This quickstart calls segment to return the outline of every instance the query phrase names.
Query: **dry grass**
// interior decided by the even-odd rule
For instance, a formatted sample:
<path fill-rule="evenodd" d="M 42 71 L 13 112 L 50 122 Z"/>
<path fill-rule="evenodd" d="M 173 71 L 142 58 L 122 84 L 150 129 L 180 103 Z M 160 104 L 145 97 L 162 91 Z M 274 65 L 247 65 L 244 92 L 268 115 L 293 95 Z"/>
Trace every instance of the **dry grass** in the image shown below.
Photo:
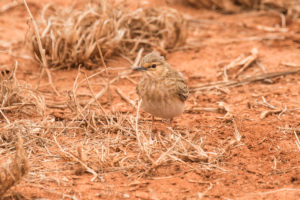
<path fill-rule="evenodd" d="M 217 144 L 214 146 L 206 145 L 204 139 L 198 135 L 191 134 L 187 131 L 169 129 L 165 132 L 159 133 L 152 135 L 150 126 L 141 121 L 135 128 L 136 117 L 130 114 L 126 116 L 120 114 L 108 115 L 107 116 L 99 115 L 94 112 L 92 114 L 84 113 L 85 119 L 78 118 L 75 122 L 69 122 L 67 126 L 72 127 L 77 127 L 85 132 L 84 141 L 68 144 L 64 142 L 57 144 L 61 150 L 60 155 L 66 160 L 71 161 L 76 165 L 81 164 L 86 171 L 94 175 L 94 179 L 102 176 L 107 173 L 119 171 L 130 177 L 137 177 L 154 175 L 157 168 L 167 166 L 172 163 L 178 163 L 182 164 L 191 170 L 195 168 L 200 169 L 210 169 L 215 168 L 222 157 L 225 150 Z M 83 143 L 82 148 L 78 152 L 78 144 Z M 82 167 L 74 167 L 76 172 L 79 170 L 82 171 Z M 82 152 L 84 152 L 86 159 L 81 159 Z M 75 157 L 71 155 L 79 155 Z"/>
<path fill-rule="evenodd" d="M 253 8 L 258 6 L 259 4 L 259 0 L 223 0 L 219 1 L 211 0 L 188 0 L 189 3 L 197 7 L 201 8 L 214 9 L 221 10 L 227 12 L 237 12 L 241 10 L 243 8 Z"/>
<path fill-rule="evenodd" d="M 14 157 L 12 157 L 10 161 L 8 161 L 0 166 L 0 186 L 1 184 L 0 191 L 0 198 L 13 186 L 17 184 L 28 171 L 29 169 L 27 158 L 23 147 L 23 140 L 19 135 L 18 137 L 18 141 L 16 144 L 16 152 Z"/>
<path fill-rule="evenodd" d="M 41 117 L 43 114 L 45 109 L 45 105 L 44 98 L 27 83 L 21 83 L 17 80 L 16 76 L 16 72 L 18 64 L 16 63 L 14 68 L 11 70 L 1 71 L 0 78 L 0 101 L 1 105 L 0 112 L 7 122 L 10 123 L 8 118 L 4 115 L 7 113 L 10 113 L 18 111 L 20 113 L 26 114 L 30 116 L 40 115 Z"/>
<path fill-rule="evenodd" d="M 58 122 L 47 119 L 41 122 L 35 122 L 28 120 L 20 120 L 2 128 L 1 140 L 1 146 L 5 146 L 5 151 L 0 151 L 0 155 L 4 158 L 10 155 L 16 139 L 12 133 L 20 133 L 25 141 L 24 146 L 30 154 L 29 158 L 30 166 L 30 172 L 25 180 L 25 185 L 33 187 L 41 187 L 41 189 L 54 194 L 65 195 L 68 194 L 59 194 L 59 185 L 62 184 L 67 187 L 72 187 L 72 181 L 66 181 L 65 178 L 74 175 L 80 176 L 90 172 L 93 176 L 90 181 L 99 181 L 104 182 L 109 173 L 118 172 L 122 174 L 130 180 L 135 180 L 139 177 L 155 177 L 159 178 L 159 170 L 170 167 L 173 164 L 178 164 L 182 167 L 180 171 L 172 171 L 168 174 L 172 176 L 176 176 L 184 172 L 194 170 L 223 170 L 220 163 L 224 155 L 226 146 L 220 142 L 213 144 L 207 143 L 204 136 L 192 132 L 188 130 L 175 130 L 171 129 L 152 135 L 150 127 L 145 121 L 138 121 L 138 133 L 135 126 L 136 120 L 136 116 L 132 114 L 125 115 L 116 113 L 105 115 L 99 113 L 92 108 L 88 107 L 85 111 L 81 111 L 84 117 L 78 117 L 73 120 L 67 120 L 63 122 Z M 52 185 L 49 189 L 43 187 L 50 183 L 59 183 Z M 24 187 L 21 184 L 17 187 Z"/>
<path fill-rule="evenodd" d="M 0 167 L 0 198 L 5 194 L 8 189 L 17 184 L 28 171 L 28 163 L 23 146 L 23 138 L 26 133 L 26 141 L 32 137 L 29 135 L 35 132 L 28 132 L 24 125 L 26 120 L 16 120 L 20 117 L 29 116 L 44 116 L 45 106 L 44 98 L 27 83 L 20 83 L 16 77 L 16 74 L 18 63 L 16 63 L 13 69 L 2 67 L 0 77 L 0 98 L 1 106 L 0 110 L 1 116 L 5 121 L 1 120 L 0 147 L 1 166 Z M 9 158 L 12 151 L 16 150 L 15 156 Z"/>
<path fill-rule="evenodd" d="M 21 119 L 14 122 L 1 128 L 0 143 L 1 147 L 5 147 L 3 151 L 0 147 L 0 155 L 4 158 L 10 155 L 16 140 L 15 133 L 19 133 L 25 139 L 24 146 L 30 154 L 29 161 L 31 166 L 30 173 L 26 179 L 26 185 L 41 186 L 50 182 L 62 183 L 66 186 L 71 186 L 72 182 L 65 182 L 64 177 L 71 174 L 81 175 L 85 173 L 90 173 L 94 176 L 90 181 L 105 181 L 105 178 L 108 173 L 119 172 L 123 174 L 131 180 L 136 180 L 137 177 L 144 177 L 146 176 L 155 177 L 159 174 L 158 171 L 167 167 L 171 164 L 180 164 L 185 171 L 196 170 L 208 170 L 215 169 L 222 170 L 219 165 L 228 147 L 221 142 L 216 142 L 215 144 L 207 143 L 204 135 L 200 135 L 191 130 L 181 130 L 169 128 L 163 131 L 159 131 L 153 135 L 150 124 L 143 120 L 139 120 L 135 114 L 104 113 L 98 109 L 91 103 L 87 105 L 82 102 L 82 98 L 74 91 L 75 97 L 70 99 L 68 103 L 75 105 L 72 112 L 65 112 L 65 119 L 58 121 L 53 120 L 50 116 L 44 117 L 42 121 L 37 122 Z M 57 194 L 55 187 L 48 191 Z M 179 172 L 175 171 L 170 174 L 176 176 Z M 87 87 L 83 83 L 81 87 Z"/>
<path fill-rule="evenodd" d="M 154 134 L 152 133 L 150 124 L 142 118 L 139 120 L 135 112 L 124 114 L 110 112 L 102 108 L 101 104 L 96 99 L 105 93 L 108 89 L 101 90 L 97 95 L 91 94 L 88 103 L 86 98 L 77 93 L 81 89 L 90 87 L 89 81 L 96 76 L 93 75 L 80 81 L 82 73 L 78 73 L 73 89 L 69 93 L 71 99 L 55 103 L 69 106 L 55 109 L 62 109 L 64 113 L 63 119 L 54 120 L 52 116 L 45 114 L 35 120 L 22 118 L 6 124 L 2 122 L 0 138 L 0 157 L 7 159 L 14 149 L 17 132 L 25 140 L 24 147 L 31 154 L 28 158 L 30 165 L 30 173 L 25 180 L 26 185 L 34 186 L 55 194 L 59 194 L 54 187 L 46 190 L 42 185 L 52 182 L 62 183 L 71 187 L 72 182 L 66 182 L 62 179 L 67 175 L 89 173 L 93 175 L 91 181 L 104 181 L 107 173 L 118 172 L 131 179 L 148 176 L 155 177 L 159 170 L 167 167 L 171 164 L 180 164 L 185 171 L 196 170 L 209 170 L 214 169 L 223 170 L 219 165 L 227 150 L 231 146 L 218 141 L 214 144 L 206 143 L 205 133 L 198 134 L 199 131 L 167 128 Z M 169 174 L 176 176 L 179 172 L 175 171 Z M 31 94 L 39 96 L 36 92 Z"/>
<path fill-rule="evenodd" d="M 294 16 L 299 17 L 300 9 L 300 5 L 298 0 L 219 0 L 221 1 L 215 0 L 188 0 L 188 2 L 194 6 L 201 8 L 213 9 L 220 10 L 226 12 L 238 12 L 242 10 L 243 9 L 274 9 L 279 11 L 282 12 L 290 14 Z"/>
<path fill-rule="evenodd" d="M 87 78 L 80 81 L 80 73 L 76 79 L 73 87 L 69 93 L 69 101 L 64 100 L 56 101 L 50 106 L 39 93 L 32 89 L 26 84 L 20 84 L 16 78 L 17 64 L 12 72 L 2 74 L 0 85 L 1 114 L 6 120 L 6 124 L 2 121 L 0 135 L 0 158 L 8 158 L 12 154 L 17 138 L 15 133 L 19 133 L 24 140 L 24 147 L 29 152 L 30 172 L 25 180 L 27 186 L 36 188 L 71 199 L 78 199 L 74 196 L 69 196 L 55 191 L 56 187 L 60 192 L 62 185 L 66 188 L 73 188 L 74 181 L 67 180 L 74 175 L 79 176 L 85 173 L 93 174 L 91 181 L 98 179 L 104 182 L 107 175 L 113 172 L 120 172 L 129 179 L 135 180 L 139 177 L 150 177 L 154 179 L 161 179 L 160 169 L 167 169 L 167 175 L 174 176 L 192 170 L 218 170 L 227 171 L 220 167 L 225 166 L 224 159 L 232 156 L 231 148 L 243 144 L 243 132 L 239 131 L 240 125 L 227 105 L 221 102 L 218 107 L 209 110 L 224 113 L 224 120 L 230 118 L 234 127 L 232 136 L 216 137 L 224 128 L 224 123 L 217 127 L 209 127 L 209 132 L 192 127 L 187 129 L 179 128 L 166 128 L 168 123 L 163 123 L 164 130 L 151 131 L 151 126 L 143 117 L 139 117 L 139 112 L 120 113 L 109 110 L 107 105 L 101 105 L 102 100 L 98 101 L 105 93 L 111 92 L 114 97 L 118 95 L 134 109 L 139 108 L 130 97 L 113 83 L 117 80 L 126 77 L 128 71 L 111 79 L 104 80 L 103 88 L 95 95 L 88 80 L 100 75 L 96 73 Z M 164 52 L 182 45 L 185 40 L 185 23 L 180 14 L 173 10 L 157 8 L 140 9 L 130 12 L 121 7 L 109 8 L 114 5 L 101 3 L 94 7 L 87 6 L 84 10 L 66 9 L 57 9 L 51 6 L 46 6 L 43 12 L 44 28 L 41 35 L 41 40 L 46 51 L 47 64 L 55 68 L 82 66 L 93 67 L 105 62 L 101 54 L 106 58 L 112 55 L 118 55 L 133 58 L 140 49 L 150 50 L 154 49 Z M 299 73 L 299 69 L 270 73 L 266 73 L 242 79 L 237 79 L 241 73 L 246 72 L 251 63 L 256 62 L 257 54 L 253 50 L 250 55 L 243 55 L 232 62 L 223 69 L 228 78 L 223 81 L 191 87 L 192 92 L 238 86 L 285 75 Z M 4 181 L 4 187 L 0 189 L 0 196 L 12 185 L 16 184 L 21 177 L 29 170 L 21 139 L 17 144 L 17 152 L 11 164 L 4 168 L 4 176 L 0 170 L 0 184 Z M 19 118 L 15 111 L 21 111 L 25 113 L 39 113 L 41 117 L 36 122 Z M 55 111 L 61 109 L 62 115 L 60 119 L 54 119 L 52 114 L 45 115 L 45 104 L 50 108 L 55 106 Z M 36 35 L 32 34 L 35 57 L 42 63 L 40 51 L 37 44 Z M 89 88 L 91 92 L 83 97 L 77 92 L 81 88 Z M 200 199 L 213 187 L 211 182 L 209 188 L 198 195 Z M 181 168 L 176 171 L 171 168 L 178 164 Z M 8 117 L 12 115 L 16 119 L 13 123 Z M 197 111 L 197 108 L 192 108 L 190 112 Z M 297 137 L 296 143 L 299 149 L 299 142 Z M 100 84 L 96 80 L 90 83 Z M 62 91 L 62 95 L 68 95 Z M 203 109 L 198 108 L 202 113 Z"/>
<path fill-rule="evenodd" d="M 300 72 L 299 68 L 295 70 L 289 70 L 278 72 L 263 73 L 263 74 L 256 75 L 240 80 L 226 81 L 222 81 L 205 84 L 200 85 L 190 86 L 191 90 L 191 92 L 215 89 L 219 87 L 234 87 L 243 85 L 248 84 L 253 82 L 267 80 L 275 77 L 288 75 L 291 74 L 296 74 Z"/>
<path fill-rule="evenodd" d="M 70 104 L 74 105 L 72 113 L 68 116 L 69 120 L 63 130 L 58 131 L 57 135 L 70 131 L 70 127 L 77 127 L 76 134 L 85 133 L 85 140 L 81 143 L 77 142 L 72 144 L 60 143 L 55 139 L 54 143 L 59 147 L 60 153 L 64 159 L 73 161 L 76 165 L 80 164 L 79 171 L 82 171 L 82 167 L 88 172 L 93 174 L 95 178 L 106 173 L 120 171 L 128 176 L 147 176 L 155 172 L 157 168 L 165 166 L 171 163 L 179 163 L 183 164 L 191 169 L 213 168 L 217 165 L 225 150 L 217 144 L 215 146 L 205 145 L 205 140 L 198 135 L 190 134 L 189 130 L 175 130 L 171 128 L 164 131 L 153 134 L 151 130 L 151 126 L 144 121 L 139 119 L 138 114 L 136 115 L 129 113 L 125 114 L 113 113 L 108 114 L 96 108 L 91 100 L 89 104 L 81 103 L 82 99 L 76 94 L 79 87 L 75 80 L 74 87 L 77 89 L 73 91 Z M 85 159 L 80 159 L 84 153 Z M 82 84 L 81 87 L 87 87 Z M 78 155 L 76 158 L 72 155 Z M 78 151 L 78 144 L 80 148 Z"/>
<path fill-rule="evenodd" d="M 139 50 L 143 48 L 147 51 L 151 51 L 155 49 L 163 53 L 169 50 L 180 46 L 184 44 L 187 36 L 186 33 L 187 24 L 182 15 L 175 10 L 170 8 L 140 8 L 134 11 L 130 11 L 121 5 L 112 3 L 112 1 L 101 1 L 97 4 L 89 5 L 82 9 L 64 8 L 59 8 L 49 5 L 45 6 L 42 13 L 42 22 L 41 27 L 44 27 L 41 34 L 42 45 L 46 52 L 46 57 L 49 67 L 62 68 L 66 68 L 82 66 L 87 67 L 94 67 L 100 65 L 101 61 L 101 51 L 105 58 L 115 55 L 119 55 L 130 58 L 134 58 Z M 42 63 L 41 55 L 39 50 L 36 36 L 32 33 L 30 36 L 32 42 L 33 52 L 37 60 Z"/>

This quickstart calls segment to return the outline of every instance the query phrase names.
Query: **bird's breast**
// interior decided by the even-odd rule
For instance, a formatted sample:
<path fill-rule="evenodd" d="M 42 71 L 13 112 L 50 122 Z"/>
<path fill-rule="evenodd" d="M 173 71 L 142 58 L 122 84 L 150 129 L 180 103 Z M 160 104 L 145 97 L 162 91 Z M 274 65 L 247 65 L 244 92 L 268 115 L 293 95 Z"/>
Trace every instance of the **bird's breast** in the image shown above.
<path fill-rule="evenodd" d="M 152 114 L 159 117 L 166 118 L 171 118 L 178 115 L 182 114 L 182 113 L 184 109 L 184 102 L 180 101 L 177 95 L 175 95 L 174 85 L 171 82 L 163 80 L 154 81 L 152 80 L 145 80 L 147 79 L 140 81 L 139 87 L 140 89 L 139 94 L 142 100 L 142 106 L 143 110 Z"/>
<path fill-rule="evenodd" d="M 168 99 L 172 94 L 172 86 L 168 84 L 164 81 L 162 80 L 158 80 L 160 81 L 149 81 L 147 85 L 145 87 L 145 92 L 144 90 L 145 95 L 144 96 L 148 99 L 154 101 L 160 101 Z"/>

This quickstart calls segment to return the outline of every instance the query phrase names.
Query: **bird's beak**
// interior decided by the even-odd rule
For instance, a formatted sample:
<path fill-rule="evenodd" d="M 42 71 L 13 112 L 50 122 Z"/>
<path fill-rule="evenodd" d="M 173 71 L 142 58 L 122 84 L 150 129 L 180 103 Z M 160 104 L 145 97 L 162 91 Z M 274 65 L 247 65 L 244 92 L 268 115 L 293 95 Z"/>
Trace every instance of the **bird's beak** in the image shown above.
<path fill-rule="evenodd" d="M 146 71 L 147 69 L 148 68 L 140 67 L 135 67 L 134 70 L 137 71 Z"/>

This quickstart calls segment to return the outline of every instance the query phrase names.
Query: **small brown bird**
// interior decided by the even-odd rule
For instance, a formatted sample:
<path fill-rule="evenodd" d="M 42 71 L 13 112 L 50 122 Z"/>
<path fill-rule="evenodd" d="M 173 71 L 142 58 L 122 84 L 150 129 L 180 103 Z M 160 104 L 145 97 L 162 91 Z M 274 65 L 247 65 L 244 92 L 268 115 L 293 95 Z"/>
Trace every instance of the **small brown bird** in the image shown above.
<path fill-rule="evenodd" d="M 182 74 L 172 69 L 170 65 L 165 61 L 164 57 L 157 52 L 154 51 L 144 56 L 141 62 L 141 67 L 134 68 L 139 71 L 143 71 L 144 75 L 138 84 L 136 88 L 137 93 L 142 101 L 142 109 L 146 112 L 151 113 L 154 121 L 154 116 L 172 120 L 173 117 L 178 116 L 182 114 L 184 110 L 184 101 L 188 98 L 189 92 L 187 87 L 183 79 Z"/>

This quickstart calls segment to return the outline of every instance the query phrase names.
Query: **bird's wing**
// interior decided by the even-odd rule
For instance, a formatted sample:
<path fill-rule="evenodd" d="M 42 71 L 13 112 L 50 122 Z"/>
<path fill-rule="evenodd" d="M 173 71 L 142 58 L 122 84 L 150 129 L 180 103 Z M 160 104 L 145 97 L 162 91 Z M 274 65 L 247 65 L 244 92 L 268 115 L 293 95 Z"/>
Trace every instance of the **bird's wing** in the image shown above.
<path fill-rule="evenodd" d="M 189 95 L 189 91 L 186 84 L 185 83 L 183 79 L 179 80 L 178 79 L 176 86 L 176 91 L 181 101 L 185 101 L 188 97 Z"/>
<path fill-rule="evenodd" d="M 175 80 L 175 87 L 176 85 L 175 90 L 177 95 L 179 96 L 180 100 L 184 102 L 188 97 L 189 95 L 189 91 L 186 84 L 185 83 L 183 79 L 183 75 L 180 73 L 176 71 L 172 71 L 170 75 L 170 76 L 174 78 L 173 80 Z"/>

